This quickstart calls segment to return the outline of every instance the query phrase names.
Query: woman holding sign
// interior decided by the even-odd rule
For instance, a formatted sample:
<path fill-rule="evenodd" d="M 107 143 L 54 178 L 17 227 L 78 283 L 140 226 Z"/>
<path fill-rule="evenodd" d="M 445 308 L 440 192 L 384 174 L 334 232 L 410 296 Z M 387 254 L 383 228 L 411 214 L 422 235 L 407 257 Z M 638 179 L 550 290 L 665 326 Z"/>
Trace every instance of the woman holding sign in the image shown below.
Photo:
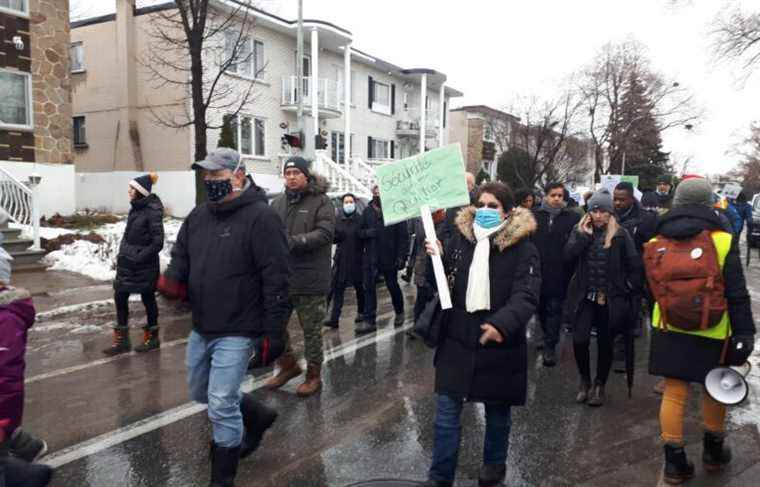
<path fill-rule="evenodd" d="M 427 244 L 428 255 L 441 251 L 452 288 L 453 309 L 448 313 L 435 358 L 437 405 L 433 459 L 425 487 L 452 486 L 454 481 L 460 440 L 460 416 L 465 402 L 480 402 L 485 404 L 486 424 L 483 464 L 479 480 L 479 486 L 496 486 L 505 478 L 511 419 L 511 406 L 525 405 L 527 385 L 527 360 L 526 327 L 538 304 L 541 280 L 539 254 L 529 238 L 537 226 L 530 210 L 515 207 L 512 191 L 504 183 L 489 183 L 480 187 L 475 196 L 475 204 L 460 211 L 456 219 L 456 230 L 445 246 Z"/>

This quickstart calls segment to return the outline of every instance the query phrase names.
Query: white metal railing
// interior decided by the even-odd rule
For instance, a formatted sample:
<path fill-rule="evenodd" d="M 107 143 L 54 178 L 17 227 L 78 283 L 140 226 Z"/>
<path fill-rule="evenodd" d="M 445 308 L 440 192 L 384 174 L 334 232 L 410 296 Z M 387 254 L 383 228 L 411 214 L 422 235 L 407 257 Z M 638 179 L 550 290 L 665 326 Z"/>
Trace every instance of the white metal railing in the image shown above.
<path fill-rule="evenodd" d="M 371 186 L 366 185 L 338 164 L 330 159 L 326 151 L 318 150 L 313 164 L 313 169 L 315 173 L 320 174 L 327 178 L 330 183 L 330 188 L 329 193 L 335 195 L 341 195 L 349 192 L 354 194 L 359 197 L 366 198 L 371 198 Z"/>
<path fill-rule="evenodd" d="M 39 198 L 36 193 L 39 181 L 37 176 L 31 176 L 29 184 L 22 183 L 6 170 L 0 167 L 0 208 L 7 214 L 11 221 L 31 228 L 33 232 L 33 244 L 32 249 L 39 250 L 40 244 L 39 227 L 40 223 Z"/>
<path fill-rule="evenodd" d="M 351 174 L 363 184 L 367 187 L 371 189 L 376 180 L 375 166 L 370 162 L 366 162 L 360 157 L 351 157 L 349 166 Z"/>
<path fill-rule="evenodd" d="M 318 105 L 320 109 L 338 111 L 342 111 L 343 102 L 342 95 L 343 91 L 342 84 L 330 79 L 317 78 L 317 89 Z M 282 93 L 281 104 L 285 106 L 296 106 L 298 102 L 298 81 L 296 76 L 292 76 L 282 78 Z M 303 77 L 303 84 L 304 110 L 308 112 L 311 108 L 313 89 L 311 77 Z"/>

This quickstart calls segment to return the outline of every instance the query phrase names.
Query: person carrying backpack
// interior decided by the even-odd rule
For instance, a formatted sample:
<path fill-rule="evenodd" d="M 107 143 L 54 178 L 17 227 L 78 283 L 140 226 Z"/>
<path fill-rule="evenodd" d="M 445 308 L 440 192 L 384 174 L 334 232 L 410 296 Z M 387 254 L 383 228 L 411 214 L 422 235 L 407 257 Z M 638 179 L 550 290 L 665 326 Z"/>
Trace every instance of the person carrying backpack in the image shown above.
<path fill-rule="evenodd" d="M 704 178 L 694 177 L 683 181 L 676 190 L 672 210 L 658 223 L 657 236 L 645 246 L 645 266 L 650 288 L 656 302 L 653 312 L 649 370 L 651 374 L 665 377 L 665 387 L 660 410 L 661 435 L 665 455 L 664 478 L 668 484 L 679 484 L 694 476 L 694 465 L 687 460 L 684 448 L 683 421 L 690 383 L 703 383 L 708 372 L 720 364 L 739 365 L 744 363 L 753 350 L 755 329 L 750 300 L 739 256 L 738 241 L 723 225 L 711 201 L 711 186 Z M 703 465 L 708 472 L 719 470 L 731 461 L 731 450 L 724 445 L 726 408 L 703 391 L 702 406 L 705 430 L 703 442 Z"/>

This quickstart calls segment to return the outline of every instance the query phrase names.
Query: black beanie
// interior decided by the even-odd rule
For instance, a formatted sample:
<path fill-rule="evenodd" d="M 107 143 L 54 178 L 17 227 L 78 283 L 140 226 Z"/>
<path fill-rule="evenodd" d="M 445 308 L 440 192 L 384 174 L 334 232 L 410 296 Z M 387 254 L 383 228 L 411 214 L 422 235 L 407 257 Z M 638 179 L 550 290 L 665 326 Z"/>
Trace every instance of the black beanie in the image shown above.
<path fill-rule="evenodd" d="M 129 185 L 136 190 L 145 197 L 149 196 L 152 191 L 152 186 L 158 179 L 158 175 L 154 173 L 150 173 L 138 177 L 130 181 Z"/>
<path fill-rule="evenodd" d="M 308 179 L 310 175 L 309 169 L 310 162 L 302 157 L 298 156 L 294 156 L 287 159 L 283 167 L 283 173 L 288 169 L 295 168 L 302 172 Z"/>

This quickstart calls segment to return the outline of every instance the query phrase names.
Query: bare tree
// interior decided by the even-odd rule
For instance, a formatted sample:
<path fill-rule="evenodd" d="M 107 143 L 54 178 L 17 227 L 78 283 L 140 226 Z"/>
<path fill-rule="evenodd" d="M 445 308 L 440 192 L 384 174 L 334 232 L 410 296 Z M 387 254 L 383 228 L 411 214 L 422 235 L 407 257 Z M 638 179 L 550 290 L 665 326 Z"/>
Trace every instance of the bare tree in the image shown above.
<path fill-rule="evenodd" d="M 731 152 L 740 156 L 741 160 L 737 166 L 733 170 L 729 172 L 729 175 L 742 182 L 744 189 L 749 193 L 760 192 L 760 122 L 755 122 L 750 125 L 749 134 Z"/>
<path fill-rule="evenodd" d="M 713 28 L 711 33 L 713 54 L 716 60 L 720 62 L 725 61 L 738 63 L 744 79 L 751 75 L 760 65 L 760 10 L 754 11 L 744 11 L 737 5 L 732 3 L 729 7 L 717 14 L 713 23 Z"/>
<path fill-rule="evenodd" d="M 621 122 L 621 107 L 627 86 L 631 79 L 638 79 L 646 88 L 646 98 L 651 102 L 651 111 L 661 131 L 680 126 L 693 126 L 701 116 L 701 111 L 697 109 L 693 95 L 678 82 L 667 79 L 664 75 L 653 70 L 646 55 L 646 48 L 633 38 L 619 43 L 609 43 L 603 47 L 592 62 L 585 68 L 581 70 L 579 87 L 584 99 L 585 110 L 587 114 L 587 132 L 594 145 L 594 179 L 598 182 L 601 175 L 607 171 L 605 164 L 610 158 L 610 153 L 618 150 L 614 147 L 610 147 L 612 140 L 624 140 L 634 120 L 628 122 L 628 126 Z"/>
<path fill-rule="evenodd" d="M 254 100 L 256 81 L 266 67 L 260 65 L 252 35 L 254 25 L 253 2 L 249 0 L 222 3 L 209 0 L 175 0 L 176 8 L 156 12 L 146 31 L 149 38 L 148 49 L 141 55 L 140 62 L 148 73 L 152 86 L 161 93 L 175 93 L 174 98 L 151 109 L 154 122 L 161 126 L 178 129 L 192 127 L 195 135 L 194 160 L 201 160 L 207 156 L 207 129 L 220 129 L 224 115 L 235 117 Z M 205 189 L 198 174 L 196 178 L 196 203 L 205 201 Z M 216 115 L 217 123 L 210 119 L 210 115 Z M 230 76 L 233 72 L 243 76 Z"/>
<path fill-rule="evenodd" d="M 494 131 L 494 137 L 497 145 L 503 152 L 499 159 L 499 172 L 502 178 L 514 185 L 528 188 L 532 188 L 550 181 L 574 181 L 582 178 L 590 169 L 587 164 L 588 146 L 581 137 L 578 125 L 583 100 L 575 91 L 568 91 L 548 100 L 531 97 L 518 100 L 511 112 L 519 114 L 521 118 L 521 123 L 514 123 L 509 131 Z"/>

